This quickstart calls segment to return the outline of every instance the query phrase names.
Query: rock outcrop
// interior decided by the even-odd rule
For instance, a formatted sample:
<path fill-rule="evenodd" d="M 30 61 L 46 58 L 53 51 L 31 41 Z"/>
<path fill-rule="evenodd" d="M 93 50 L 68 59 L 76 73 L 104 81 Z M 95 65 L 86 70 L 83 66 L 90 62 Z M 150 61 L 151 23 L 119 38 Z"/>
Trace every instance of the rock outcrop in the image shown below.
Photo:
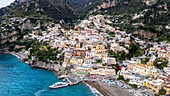
<path fill-rule="evenodd" d="M 157 38 L 157 34 L 155 33 L 153 33 L 149 31 L 141 30 L 137 30 L 136 32 L 135 30 L 135 34 L 139 34 L 139 35 L 144 37 L 145 38 L 149 39 L 153 38 Z"/>
<path fill-rule="evenodd" d="M 118 0 L 108 0 L 107 2 L 103 2 L 102 4 L 97 6 L 94 10 L 90 11 L 90 14 L 99 10 L 102 9 L 110 8 L 111 7 L 116 6 L 116 5 L 118 2 Z"/>

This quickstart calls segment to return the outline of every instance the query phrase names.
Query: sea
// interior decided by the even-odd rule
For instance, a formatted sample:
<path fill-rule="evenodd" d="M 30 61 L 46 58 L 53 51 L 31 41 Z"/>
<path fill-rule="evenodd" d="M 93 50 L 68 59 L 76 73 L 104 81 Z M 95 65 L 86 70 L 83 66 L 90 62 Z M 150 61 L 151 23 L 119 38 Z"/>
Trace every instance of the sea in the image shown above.
<path fill-rule="evenodd" d="M 50 89 L 49 86 L 57 82 L 66 82 L 66 80 L 65 79 L 61 79 L 59 80 L 52 71 L 44 70 L 46 69 L 31 68 L 29 64 L 28 66 L 27 64 L 20 61 L 16 56 L 9 54 L 0 54 L 0 96 L 95 96 L 96 91 L 94 88 L 90 87 L 83 83 L 77 84 L 78 85 L 69 86 L 62 88 L 54 89 Z"/>

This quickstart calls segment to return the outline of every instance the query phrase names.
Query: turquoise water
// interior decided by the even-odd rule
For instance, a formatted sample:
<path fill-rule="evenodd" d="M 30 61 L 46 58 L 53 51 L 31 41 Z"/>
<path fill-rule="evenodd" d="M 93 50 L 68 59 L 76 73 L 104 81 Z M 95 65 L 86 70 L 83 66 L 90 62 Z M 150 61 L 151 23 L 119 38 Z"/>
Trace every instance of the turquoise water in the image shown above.
<path fill-rule="evenodd" d="M 66 87 L 57 89 L 51 89 L 47 86 L 54 84 L 53 83 L 61 81 L 65 81 L 64 79 L 62 80 L 58 80 L 58 79 L 52 71 L 50 71 L 42 69 L 32 68 L 28 65 L 20 61 L 19 60 L 18 58 L 12 55 L 8 54 L 0 54 L 0 96 L 94 96 L 94 95 L 86 85 L 81 83 L 77 85 L 71 86 Z"/>

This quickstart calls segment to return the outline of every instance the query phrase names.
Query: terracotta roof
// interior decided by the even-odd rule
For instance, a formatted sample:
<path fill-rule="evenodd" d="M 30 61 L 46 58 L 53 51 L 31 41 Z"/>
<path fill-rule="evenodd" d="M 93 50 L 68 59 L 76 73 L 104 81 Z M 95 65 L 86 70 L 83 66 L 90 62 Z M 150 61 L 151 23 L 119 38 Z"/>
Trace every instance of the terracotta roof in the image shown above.
<path fill-rule="evenodd" d="M 95 49 L 98 50 L 107 50 L 105 49 Z"/>
<path fill-rule="evenodd" d="M 137 65 L 142 67 L 146 67 L 144 64 L 138 63 L 137 64 Z"/>
<path fill-rule="evenodd" d="M 83 60 L 92 60 L 89 58 L 85 59 Z"/>
<path fill-rule="evenodd" d="M 165 86 L 165 88 L 170 88 L 170 84 L 169 86 Z"/>
<path fill-rule="evenodd" d="M 168 53 L 159 52 L 158 54 L 165 54 L 170 57 L 170 54 Z"/>

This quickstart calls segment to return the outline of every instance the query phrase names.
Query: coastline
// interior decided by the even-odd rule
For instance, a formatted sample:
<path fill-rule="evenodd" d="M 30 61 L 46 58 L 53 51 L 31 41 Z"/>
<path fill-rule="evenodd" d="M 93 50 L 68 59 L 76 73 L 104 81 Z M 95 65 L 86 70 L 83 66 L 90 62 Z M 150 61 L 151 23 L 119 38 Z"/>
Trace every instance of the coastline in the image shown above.
<path fill-rule="evenodd" d="M 134 96 L 134 94 L 132 93 L 130 93 L 123 89 L 118 86 L 109 84 L 104 82 L 98 81 L 94 82 L 88 81 L 84 81 L 85 83 L 91 86 L 97 90 L 99 91 L 99 93 L 103 94 L 101 95 L 96 95 L 99 96 L 125 96 L 126 93 L 126 96 Z"/>
<path fill-rule="evenodd" d="M 100 93 L 102 92 L 98 90 L 100 89 L 98 89 L 93 86 L 92 86 L 85 81 L 84 83 L 83 81 L 84 84 L 90 88 L 91 92 L 97 96 L 110 96 L 108 95 L 107 95 L 103 93 Z M 20 55 L 22 54 L 20 52 L 19 54 L 17 53 L 11 52 L 6 54 L 11 54 L 15 56 L 21 61 L 29 65 L 31 65 L 27 63 L 22 60 L 23 58 L 22 59 Z M 46 69 L 50 71 L 55 71 L 53 67 L 53 69 L 49 69 L 41 66 L 37 66 L 35 65 L 30 67 L 35 68 L 37 68 Z M 56 77 L 59 79 L 61 78 Z M 26 56 L 25 58 L 27 58 Z M 88 82 L 90 82 L 89 80 Z M 57 75 L 56 74 L 56 76 L 57 76 Z"/>
<path fill-rule="evenodd" d="M 22 61 L 21 57 L 15 53 L 10 53 L 12 52 L 8 53 L 5 54 L 11 54 L 15 56 L 21 61 Z"/>
<path fill-rule="evenodd" d="M 105 96 L 103 94 L 98 91 L 95 87 L 93 87 L 87 83 L 85 82 L 83 82 L 85 85 L 89 87 L 92 92 L 93 93 L 97 96 Z"/>
<path fill-rule="evenodd" d="M 123 95 L 116 95 L 113 90 L 107 90 L 108 86 L 102 87 L 104 86 L 101 86 L 102 83 L 105 84 L 102 82 L 98 81 L 93 83 L 94 82 L 88 81 L 84 81 L 83 83 L 90 88 L 91 92 L 97 96 L 125 96 Z M 10 53 L 5 52 L 3 53 L 10 54 L 16 56 L 19 60 L 29 65 L 31 65 L 32 68 L 36 68 L 45 69 L 50 71 L 54 71 L 54 66 L 52 70 L 51 67 L 47 65 L 47 66 L 42 65 L 38 65 L 34 64 L 36 65 L 28 64 L 27 62 L 23 61 L 24 58 L 28 58 L 26 57 L 22 57 L 25 56 L 21 53 L 20 53 L 8 52 Z M 130 95 L 128 96 L 132 96 L 134 95 Z M 120 92 L 122 92 L 121 90 Z"/>
<path fill-rule="evenodd" d="M 26 54 L 20 53 L 8 52 L 10 53 L 5 52 L 6 54 L 10 54 L 15 56 L 21 61 L 29 65 L 31 65 L 32 68 L 36 68 L 45 69 L 50 71 L 54 71 L 54 66 L 56 65 L 44 64 L 40 62 L 36 62 L 36 64 L 31 64 L 30 61 L 25 62 L 24 60 L 25 58 L 28 59 L 28 56 Z"/>
<path fill-rule="evenodd" d="M 44 70 L 45 69 L 31 68 L 29 64 L 28 66 L 27 64 L 22 62 L 17 58 L 13 55 L 9 54 L 0 54 L 1 59 L 0 60 L 0 69 L 2 69 L 0 74 L 2 78 L 0 80 L 0 88 L 2 88 L 2 92 L 0 96 L 5 96 L 8 94 L 12 94 L 15 96 L 20 96 L 20 94 L 23 94 L 25 96 L 33 96 L 37 95 L 38 96 L 42 95 L 47 96 L 55 96 L 56 94 L 58 95 L 69 96 L 81 95 L 82 93 L 87 94 L 83 96 L 95 96 L 87 86 L 83 84 L 79 84 L 75 86 L 69 86 L 65 88 L 57 89 L 50 89 L 49 86 L 57 82 L 66 82 L 66 80 L 64 79 L 59 80 L 52 71 Z M 83 92 L 86 91 L 85 93 Z M 73 91 L 72 89 L 73 87 Z M 7 86 L 4 86 L 5 85 Z M 32 90 L 33 89 L 35 90 Z"/>
<path fill-rule="evenodd" d="M 110 93 L 101 86 L 98 84 L 98 82 L 84 81 L 85 83 L 91 86 L 97 90 L 104 96 L 114 96 L 110 94 L 112 93 Z"/>

